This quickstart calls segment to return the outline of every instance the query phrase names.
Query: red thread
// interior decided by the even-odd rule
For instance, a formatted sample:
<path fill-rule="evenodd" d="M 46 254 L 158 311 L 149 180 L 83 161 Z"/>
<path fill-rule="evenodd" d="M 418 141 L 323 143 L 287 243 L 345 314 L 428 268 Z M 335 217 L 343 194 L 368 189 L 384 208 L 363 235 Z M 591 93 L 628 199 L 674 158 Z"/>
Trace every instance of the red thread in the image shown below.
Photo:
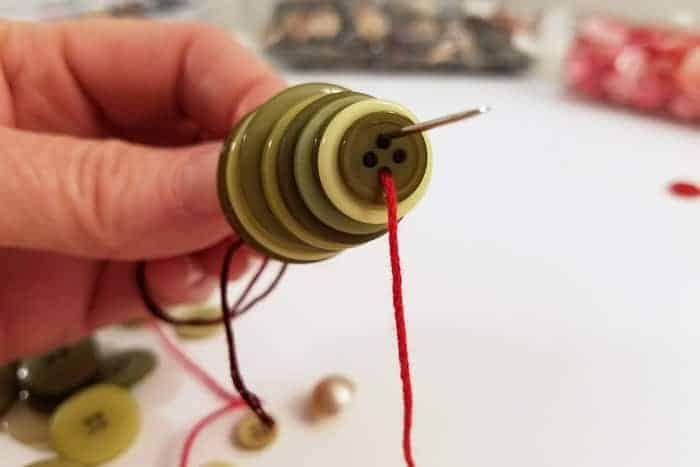
<path fill-rule="evenodd" d="M 694 184 L 685 182 L 677 182 L 670 185 L 669 190 L 673 195 L 680 197 L 691 198 L 700 196 L 700 187 Z"/>
<path fill-rule="evenodd" d="M 196 424 L 186 438 L 179 465 L 181 467 L 187 467 L 192 449 L 195 441 L 197 437 L 206 427 L 217 419 L 229 412 L 244 406 L 246 404 L 240 399 L 235 399 L 230 401 L 227 405 L 206 416 Z"/>
<path fill-rule="evenodd" d="M 413 397 L 410 370 L 410 365 L 403 299 L 401 269 L 398 239 L 398 221 L 396 188 L 390 170 L 385 169 L 380 172 L 380 179 L 384 190 L 388 216 L 388 228 L 393 286 L 393 300 L 401 378 L 403 386 L 403 406 L 404 410 L 403 443 L 404 458 L 408 467 L 415 467 L 413 458 L 411 440 L 411 433 L 413 421 Z"/>
<path fill-rule="evenodd" d="M 222 399 L 229 401 L 235 399 L 235 395 L 225 389 L 218 383 L 204 370 L 193 361 L 183 352 L 182 352 L 176 344 L 170 340 L 161 327 L 155 322 L 151 323 L 153 329 L 172 356 L 177 361 L 190 373 L 212 392 Z"/>

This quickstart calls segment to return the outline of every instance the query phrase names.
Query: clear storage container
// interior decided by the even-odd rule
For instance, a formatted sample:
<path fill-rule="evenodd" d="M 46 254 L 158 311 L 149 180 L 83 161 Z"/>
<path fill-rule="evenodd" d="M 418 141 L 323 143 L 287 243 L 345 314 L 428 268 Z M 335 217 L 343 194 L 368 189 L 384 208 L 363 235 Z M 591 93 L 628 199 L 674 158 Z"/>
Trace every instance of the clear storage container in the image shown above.
<path fill-rule="evenodd" d="M 506 73 L 516 73 L 528 69 L 534 57 L 527 48 L 528 39 L 535 35 L 538 15 L 532 12 L 517 11 L 499 2 L 482 1 L 392 0 L 282 0 L 274 4 L 266 22 L 262 47 L 279 62 L 295 68 L 398 70 L 482 71 Z"/>

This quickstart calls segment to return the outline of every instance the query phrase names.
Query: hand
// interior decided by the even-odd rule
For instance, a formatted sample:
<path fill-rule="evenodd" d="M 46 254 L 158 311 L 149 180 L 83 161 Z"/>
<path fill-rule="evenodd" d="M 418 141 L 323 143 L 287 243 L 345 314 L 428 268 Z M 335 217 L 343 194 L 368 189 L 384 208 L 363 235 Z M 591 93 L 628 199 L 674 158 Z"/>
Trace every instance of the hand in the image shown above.
<path fill-rule="evenodd" d="M 137 289 L 133 272 L 137 261 L 148 260 L 147 279 L 156 299 L 165 305 L 205 299 L 215 285 L 222 255 L 233 234 L 220 209 L 216 192 L 216 168 L 221 141 L 237 120 L 285 86 L 269 67 L 231 39 L 225 32 L 195 24 L 102 20 L 48 24 L 0 23 L 0 296 L 0 363 L 76 340 L 106 325 L 145 314 Z M 243 273 L 250 255 L 240 255 L 231 275 Z"/>

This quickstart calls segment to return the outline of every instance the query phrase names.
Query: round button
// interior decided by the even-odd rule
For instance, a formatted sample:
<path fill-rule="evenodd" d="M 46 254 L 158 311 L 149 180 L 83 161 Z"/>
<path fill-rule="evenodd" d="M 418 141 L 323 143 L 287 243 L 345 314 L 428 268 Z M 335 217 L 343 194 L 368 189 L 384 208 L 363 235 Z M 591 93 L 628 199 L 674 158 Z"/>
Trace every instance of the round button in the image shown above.
<path fill-rule="evenodd" d="M 282 192 L 280 180 L 282 174 L 289 176 L 285 181 L 285 190 L 296 190 L 296 184 L 292 188 L 293 178 L 291 174 L 291 170 L 278 172 L 279 159 L 281 154 L 282 141 L 290 125 L 299 118 L 300 114 L 317 102 L 323 103 L 348 94 L 344 92 L 327 95 L 322 97 L 316 96 L 303 101 L 290 109 L 278 122 L 273 129 L 263 152 L 261 170 L 263 189 L 270 209 L 279 221 L 297 238 L 307 244 L 329 251 L 341 251 L 345 246 L 326 239 L 305 228 L 290 209 L 300 210 L 306 208 L 298 195 L 299 203 L 288 207 Z M 293 159 L 290 160 L 293 168 Z"/>
<path fill-rule="evenodd" d="M 276 122 L 290 108 L 309 97 L 342 91 L 342 88 L 325 84 L 307 84 L 290 88 L 274 97 L 247 118 L 234 133 L 225 146 L 220 163 L 219 178 L 219 190 L 224 208 L 231 223 L 246 240 L 263 253 L 286 262 L 305 262 L 323 260 L 336 253 L 315 248 L 300 241 L 288 232 L 272 213 L 268 205 L 263 191 L 260 170 L 262 150 Z"/>
<path fill-rule="evenodd" d="M 379 171 L 386 168 L 391 170 L 397 191 L 398 201 L 406 199 L 418 188 L 426 173 L 428 160 L 426 146 L 422 135 L 416 134 L 388 141 L 382 136 L 414 123 L 409 118 L 395 113 L 379 112 L 367 115 L 353 124 L 344 135 L 340 151 L 339 165 L 343 181 L 357 197 L 365 201 L 378 204 L 383 207 L 383 192 L 379 179 Z"/>
<path fill-rule="evenodd" d="M 49 419 L 47 415 L 33 409 L 25 402 L 19 402 L 12 406 L 3 421 L 3 425 L 12 438 L 23 444 L 37 448 L 44 449 L 49 445 Z"/>
<path fill-rule="evenodd" d="M 17 370 L 17 377 L 22 389 L 26 390 L 31 397 L 58 399 L 64 398 L 92 381 L 96 377 L 99 367 L 99 358 L 97 344 L 92 338 L 88 338 L 73 346 L 63 347 L 37 357 L 22 360 L 19 364 Z"/>
<path fill-rule="evenodd" d="M 264 449 L 271 445 L 277 438 L 277 424 L 270 427 L 261 422 L 255 414 L 251 413 L 242 418 L 236 426 L 234 430 L 234 440 L 237 446 L 245 450 L 250 450 L 255 451 Z"/>
<path fill-rule="evenodd" d="M 184 339 L 200 339 L 213 336 L 220 332 L 223 328 L 223 324 L 201 325 L 179 325 L 175 327 L 176 332 L 178 336 Z M 207 320 L 212 319 L 221 318 L 223 310 L 219 307 L 210 307 L 200 307 L 189 310 L 182 316 L 177 318 L 188 319 L 203 319 Z"/>
<path fill-rule="evenodd" d="M 387 224 L 386 208 L 381 202 L 381 194 L 378 171 L 385 167 L 395 171 L 399 197 L 398 216 L 402 217 L 415 206 L 424 194 L 430 181 L 432 152 L 428 140 L 421 133 L 393 140 L 388 149 L 382 149 L 377 143 L 381 134 L 391 128 L 400 128 L 404 122 L 413 123 L 417 120 L 408 110 L 396 104 L 378 100 L 372 100 L 351 105 L 337 114 L 328 125 L 321 138 L 318 153 L 318 172 L 321 184 L 329 200 L 347 216 L 359 222 Z M 364 166 L 363 159 L 367 151 L 375 152 L 379 162 L 373 167 Z M 394 161 L 395 150 L 404 150 L 406 159 L 399 164 Z"/>
<path fill-rule="evenodd" d="M 330 103 L 323 108 L 311 119 L 302 132 L 295 150 L 294 167 L 294 175 L 300 193 L 306 205 L 317 218 L 331 227 L 344 232 L 357 235 L 365 235 L 375 233 L 384 230 L 385 226 L 378 223 L 359 221 L 348 216 L 328 199 L 327 195 L 318 178 L 317 162 L 319 137 L 328 123 L 340 112 L 344 109 L 363 102 L 375 102 L 363 96 L 350 96 Z"/>
<path fill-rule="evenodd" d="M 292 218 L 285 222 L 299 238 L 320 248 L 337 251 L 367 242 L 385 233 L 384 229 L 368 234 L 352 234 L 333 228 L 316 217 L 306 204 L 300 192 L 298 184 L 294 174 L 296 150 L 299 145 L 299 140 L 306 127 L 313 118 L 326 107 L 336 101 L 354 95 L 360 94 L 349 92 L 343 92 L 318 99 L 300 111 L 284 130 L 276 156 L 276 170 L 263 164 L 263 173 L 268 169 L 270 178 L 275 171 L 277 182 L 270 181 L 270 187 L 277 187 L 284 202 L 282 206 Z M 275 214 L 286 216 L 283 212 Z"/>
<path fill-rule="evenodd" d="M 140 412 L 137 402 L 126 390 L 114 385 L 97 385 L 77 394 L 59 407 L 50 420 L 49 432 L 52 447 L 65 459 L 90 465 L 94 465 L 109 461 L 127 450 L 135 440 L 140 430 Z"/>
<path fill-rule="evenodd" d="M 101 363 L 100 368 L 100 375 L 102 382 L 118 385 L 125 388 L 129 388 L 140 382 L 154 370 L 156 366 L 157 360 L 153 352 L 144 349 L 142 350 L 130 350 L 106 357 Z"/>

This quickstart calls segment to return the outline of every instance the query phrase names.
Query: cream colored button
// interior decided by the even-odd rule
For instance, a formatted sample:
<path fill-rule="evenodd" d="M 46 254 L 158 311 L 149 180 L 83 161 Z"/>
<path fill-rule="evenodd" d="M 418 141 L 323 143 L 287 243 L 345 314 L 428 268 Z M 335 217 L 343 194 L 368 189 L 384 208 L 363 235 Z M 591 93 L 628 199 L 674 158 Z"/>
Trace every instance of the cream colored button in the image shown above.
<path fill-rule="evenodd" d="M 278 429 L 276 423 L 273 427 L 269 427 L 262 423 L 258 417 L 254 413 L 249 413 L 235 425 L 233 436 L 235 444 L 242 449 L 247 450 L 256 451 L 264 449 L 271 445 L 277 438 Z"/>
<path fill-rule="evenodd" d="M 348 379 L 339 375 L 334 375 L 326 378 L 317 384 L 312 393 L 311 404 L 313 415 L 318 416 L 332 416 L 338 414 L 351 404 L 355 394 L 355 385 Z"/>
<path fill-rule="evenodd" d="M 3 420 L 3 424 L 8 433 L 17 441 L 23 444 L 38 448 L 46 449 L 49 444 L 49 418 L 47 415 L 37 411 L 28 406 L 27 402 L 18 402 L 12 407 Z"/>

